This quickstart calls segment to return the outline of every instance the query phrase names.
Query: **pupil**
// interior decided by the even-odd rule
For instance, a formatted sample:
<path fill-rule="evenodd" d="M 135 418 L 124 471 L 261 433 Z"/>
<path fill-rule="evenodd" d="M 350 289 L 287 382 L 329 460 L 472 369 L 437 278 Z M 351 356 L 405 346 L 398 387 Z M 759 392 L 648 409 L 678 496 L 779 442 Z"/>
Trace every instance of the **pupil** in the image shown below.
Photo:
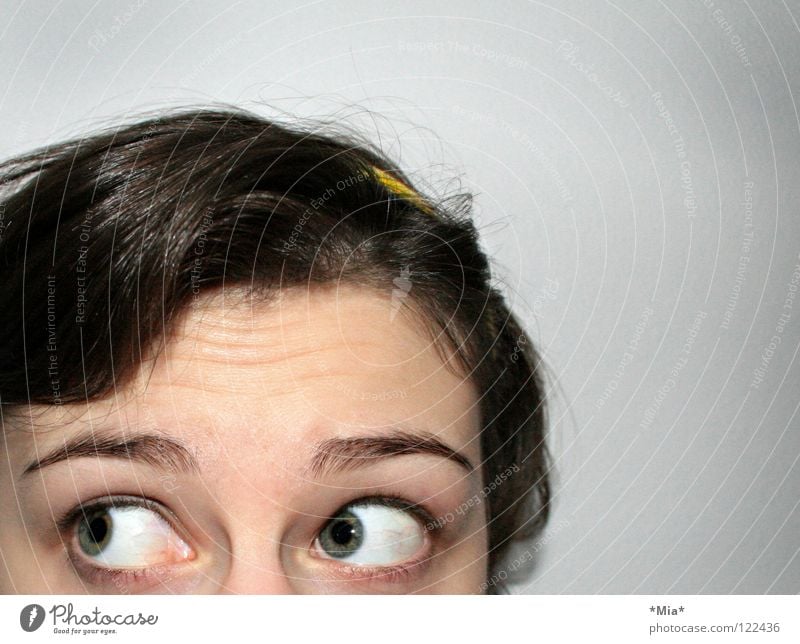
<path fill-rule="evenodd" d="M 95 543 L 102 543 L 108 532 L 108 526 L 106 520 L 102 517 L 99 516 L 92 519 L 89 524 L 90 536 Z"/>
<path fill-rule="evenodd" d="M 334 542 L 339 545 L 346 545 L 352 540 L 354 532 L 353 526 L 350 522 L 344 521 L 339 521 L 332 526 L 331 531 L 331 536 Z"/>
<path fill-rule="evenodd" d="M 109 509 L 104 509 L 93 512 L 81 520 L 78 526 L 78 541 L 81 548 L 85 554 L 92 557 L 97 556 L 103 549 L 111 538 L 113 530 L 113 520 L 109 513 Z"/>
<path fill-rule="evenodd" d="M 346 558 L 358 551 L 364 542 L 364 528 L 358 516 L 349 510 L 344 510 L 334 516 L 319 535 L 319 545 L 329 556 L 341 559 Z"/>

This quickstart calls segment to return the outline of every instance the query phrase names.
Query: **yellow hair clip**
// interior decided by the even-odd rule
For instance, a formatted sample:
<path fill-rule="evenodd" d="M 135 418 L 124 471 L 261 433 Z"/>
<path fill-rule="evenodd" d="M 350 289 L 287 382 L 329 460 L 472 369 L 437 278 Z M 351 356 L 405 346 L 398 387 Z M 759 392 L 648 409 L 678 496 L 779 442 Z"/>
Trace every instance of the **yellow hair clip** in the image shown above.
<path fill-rule="evenodd" d="M 433 216 L 435 214 L 433 208 L 415 191 L 403 182 L 377 166 L 373 166 L 373 170 L 376 177 L 389 191 L 398 197 L 411 202 L 418 208 L 425 213 Z"/>

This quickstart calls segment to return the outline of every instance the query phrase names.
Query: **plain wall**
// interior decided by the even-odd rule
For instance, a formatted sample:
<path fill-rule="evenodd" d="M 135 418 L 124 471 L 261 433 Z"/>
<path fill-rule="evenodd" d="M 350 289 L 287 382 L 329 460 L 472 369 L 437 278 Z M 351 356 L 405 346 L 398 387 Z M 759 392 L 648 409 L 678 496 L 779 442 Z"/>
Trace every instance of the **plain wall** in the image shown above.
<path fill-rule="evenodd" d="M 550 366 L 551 444 L 557 470 L 553 520 L 540 540 L 529 547 L 538 564 L 523 591 L 535 593 L 797 593 L 800 589 L 800 503 L 799 341 L 800 301 L 791 298 L 800 280 L 800 120 L 795 95 L 800 88 L 800 2 L 696 1 L 423 2 L 381 3 L 353 0 L 334 2 L 17 2 L 5 0 L 0 9 L 0 157 L 89 129 L 112 117 L 163 106 L 225 101 L 275 116 L 333 117 L 365 130 L 434 193 L 471 189 L 485 245 L 496 259 L 497 274 Z"/>

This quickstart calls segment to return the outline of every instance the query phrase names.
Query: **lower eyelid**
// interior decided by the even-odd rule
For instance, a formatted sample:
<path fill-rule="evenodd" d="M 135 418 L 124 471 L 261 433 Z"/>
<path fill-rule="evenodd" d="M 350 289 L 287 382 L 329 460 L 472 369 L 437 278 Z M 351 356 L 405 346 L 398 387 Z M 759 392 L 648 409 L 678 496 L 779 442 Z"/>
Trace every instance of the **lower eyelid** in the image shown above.
<path fill-rule="evenodd" d="M 145 588 L 164 581 L 184 576 L 183 567 L 197 558 L 197 552 L 190 544 L 186 530 L 175 522 L 174 516 L 168 508 L 159 502 L 145 497 L 130 497 L 125 494 L 105 497 L 85 503 L 71 511 L 57 523 L 61 537 L 61 547 L 65 550 L 69 564 L 80 579 L 94 586 L 106 587 L 113 583 L 119 592 L 126 592 L 129 585 L 138 585 Z M 91 557 L 81 554 L 77 533 L 78 523 L 84 515 L 99 507 L 124 507 L 137 506 L 156 514 L 183 543 L 188 551 L 187 556 L 179 561 L 152 565 L 145 567 L 117 568 L 92 563 Z"/>
<path fill-rule="evenodd" d="M 148 589 L 154 586 L 159 586 L 182 576 L 175 565 L 152 566 L 148 568 L 117 569 L 100 567 L 83 560 L 75 560 L 72 554 L 68 554 L 70 562 L 75 571 L 82 580 L 95 587 L 107 588 L 114 587 L 120 593 L 134 592 Z"/>
<path fill-rule="evenodd" d="M 414 514 L 424 533 L 424 544 L 419 553 L 407 562 L 383 566 L 349 564 L 343 560 L 315 558 L 318 563 L 321 559 L 325 569 L 324 578 L 333 581 L 361 583 L 394 584 L 409 583 L 425 574 L 442 549 L 444 537 L 441 533 L 447 531 L 447 524 L 440 525 L 438 521 L 430 518 L 437 516 L 422 506 L 407 504 L 409 513 Z M 61 540 L 72 568 L 83 582 L 94 587 L 119 592 L 140 592 L 166 584 L 171 581 L 191 580 L 186 567 L 187 561 L 141 568 L 117 569 L 96 565 L 80 555 L 75 532 L 70 529 Z M 161 514 L 174 530 L 175 525 Z M 186 530 L 175 530 L 182 537 Z M 310 545 L 312 549 L 316 547 L 317 538 Z M 149 504 L 142 506 L 151 509 Z"/>
<path fill-rule="evenodd" d="M 354 581 L 361 580 L 404 581 L 419 574 L 423 574 L 437 554 L 435 540 L 429 531 L 424 530 L 424 544 L 419 553 L 410 561 L 385 566 L 352 564 L 342 560 L 311 554 L 327 571 L 333 577 L 342 577 Z M 317 547 L 317 538 L 312 544 L 312 553 Z"/>
<path fill-rule="evenodd" d="M 357 582 L 400 583 L 407 583 L 424 574 L 432 563 L 432 557 L 428 556 L 406 564 L 383 567 L 374 567 L 351 565 L 339 565 L 340 570 L 336 573 L 339 578 L 343 580 Z"/>

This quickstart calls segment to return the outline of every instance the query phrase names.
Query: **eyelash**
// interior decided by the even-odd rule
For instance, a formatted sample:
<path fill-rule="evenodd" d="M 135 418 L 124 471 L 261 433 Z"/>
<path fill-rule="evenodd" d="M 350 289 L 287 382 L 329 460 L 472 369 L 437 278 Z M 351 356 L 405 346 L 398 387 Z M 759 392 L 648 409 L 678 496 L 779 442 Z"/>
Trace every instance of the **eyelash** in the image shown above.
<path fill-rule="evenodd" d="M 73 564 L 90 583 L 97 585 L 111 583 L 118 588 L 124 588 L 133 584 L 145 582 L 156 583 L 161 577 L 161 571 L 152 568 L 148 569 L 121 569 L 103 568 L 82 562 L 73 562 Z"/>
<path fill-rule="evenodd" d="M 340 575 L 355 581 L 369 581 L 373 580 L 387 583 L 399 583 L 407 581 L 417 573 L 421 574 L 427 567 L 434 556 L 439 533 L 443 530 L 444 526 L 434 518 L 432 512 L 421 503 L 414 503 L 403 497 L 392 495 L 369 495 L 354 499 L 343 504 L 329 517 L 320 525 L 309 547 L 311 552 L 317 537 L 328 523 L 347 508 L 362 505 L 379 504 L 403 510 L 411 513 L 420 524 L 427 538 L 431 539 L 431 551 L 423 557 L 401 564 L 389 566 L 374 566 L 335 564 Z"/>
<path fill-rule="evenodd" d="M 63 532 L 72 528 L 77 521 L 96 510 L 118 507 L 133 506 L 141 507 L 157 513 L 174 527 L 174 519 L 168 516 L 163 505 L 153 499 L 147 497 L 127 495 L 101 497 L 86 503 L 82 503 L 70 510 L 57 521 L 58 528 Z"/>
<path fill-rule="evenodd" d="M 90 563 L 74 551 L 74 532 L 79 520 L 96 510 L 134 505 L 157 513 L 180 535 L 183 531 L 176 528 L 176 519 L 161 503 L 148 497 L 121 495 L 103 497 L 75 506 L 55 522 L 66 546 L 69 560 L 83 578 L 96 585 L 110 582 L 119 587 L 146 581 L 156 582 L 170 566 L 136 569 L 117 569 L 98 566 Z M 392 495 L 368 495 L 351 500 L 338 507 L 336 511 L 321 524 L 309 546 L 310 551 L 318 536 L 329 522 L 348 507 L 376 504 L 397 508 L 410 513 L 420 524 L 426 535 L 435 544 L 438 533 L 442 531 L 443 527 L 424 504 L 411 502 L 403 497 Z M 431 551 L 424 558 L 393 566 L 361 566 L 336 564 L 340 575 L 355 580 L 377 580 L 390 583 L 398 583 L 408 580 L 414 573 L 423 571 L 434 555 Z"/>
<path fill-rule="evenodd" d="M 176 519 L 160 502 L 148 497 L 125 495 L 103 497 L 75 506 L 55 522 L 62 537 L 62 541 L 65 545 L 70 564 L 80 573 L 81 577 L 96 585 L 112 583 L 119 588 L 146 581 L 156 582 L 170 566 L 165 566 L 136 569 L 129 569 L 102 567 L 90 563 L 83 557 L 74 551 L 75 529 L 79 520 L 96 510 L 118 507 L 136 506 L 155 512 L 179 534 L 184 534 L 176 525 Z"/>
<path fill-rule="evenodd" d="M 337 509 L 333 514 L 325 520 L 322 527 L 344 510 L 349 507 L 364 505 L 378 504 L 406 511 L 410 513 L 418 519 L 423 527 L 432 526 L 430 530 L 426 530 L 426 532 L 433 531 L 438 527 L 438 523 L 434 518 L 431 512 L 421 503 L 413 503 L 402 497 L 391 495 L 370 495 L 359 497 L 341 505 Z"/>

